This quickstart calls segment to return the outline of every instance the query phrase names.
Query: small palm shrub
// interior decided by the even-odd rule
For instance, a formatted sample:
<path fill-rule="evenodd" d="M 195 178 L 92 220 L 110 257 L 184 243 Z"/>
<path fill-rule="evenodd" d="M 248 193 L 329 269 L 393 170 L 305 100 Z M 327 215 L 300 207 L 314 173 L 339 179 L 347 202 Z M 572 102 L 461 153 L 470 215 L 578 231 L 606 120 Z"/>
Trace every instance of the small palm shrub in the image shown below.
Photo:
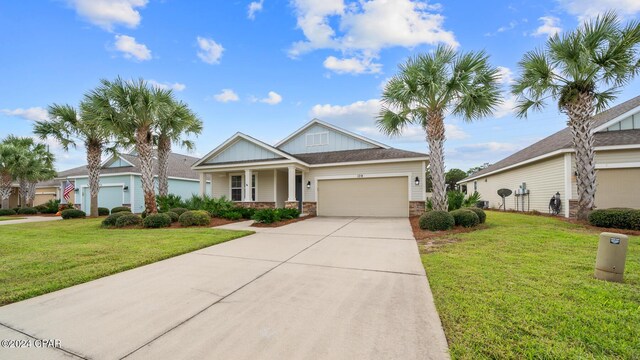
<path fill-rule="evenodd" d="M 116 222 L 119 217 L 126 215 L 131 213 L 125 212 L 118 212 L 110 215 L 105 218 L 102 222 L 102 226 L 105 227 L 111 227 L 116 226 Z"/>
<path fill-rule="evenodd" d="M 469 210 L 474 212 L 479 218 L 479 223 L 481 224 L 485 223 L 486 219 L 486 213 L 481 209 L 477 207 L 467 207 L 469 208 L 464 208 L 465 210 Z"/>
<path fill-rule="evenodd" d="M 66 209 L 68 210 L 63 210 L 61 213 L 61 217 L 64 219 L 68 219 L 85 218 L 87 214 L 83 211 L 76 209 Z"/>
<path fill-rule="evenodd" d="M 168 212 L 170 209 L 175 208 L 183 207 L 184 205 L 180 195 L 169 194 L 165 196 L 160 195 L 156 196 L 156 201 L 160 212 Z"/>
<path fill-rule="evenodd" d="M 445 211 L 428 211 L 423 214 L 419 219 L 419 224 L 420 228 L 424 230 L 435 231 L 443 231 L 448 230 L 454 227 L 455 221 L 453 215 Z"/>
<path fill-rule="evenodd" d="M 208 212 L 211 216 L 218 217 L 224 212 L 234 209 L 236 207 L 235 203 L 227 199 L 224 196 L 219 198 L 213 198 L 207 195 L 203 196 L 193 195 L 192 197 L 184 201 L 184 207 L 185 207 L 191 210 L 204 210 Z"/>
<path fill-rule="evenodd" d="M 15 214 L 17 214 L 20 208 L 21 207 L 16 207 L 11 210 L 15 210 L 13 211 L 17 213 Z"/>
<path fill-rule="evenodd" d="M 170 211 L 169 211 L 164 214 L 167 214 L 170 218 L 172 223 L 174 223 L 178 221 L 179 219 L 179 215 L 177 213 Z"/>
<path fill-rule="evenodd" d="M 143 226 L 146 228 L 154 228 L 169 227 L 171 224 L 171 217 L 166 213 L 157 213 L 155 214 L 151 214 L 145 217 L 143 221 Z"/>
<path fill-rule="evenodd" d="M 115 207 L 111 209 L 111 214 L 117 213 L 120 212 L 131 212 L 131 209 L 127 207 L 121 206 L 117 207 Z"/>
<path fill-rule="evenodd" d="M 285 220 L 287 219 L 291 219 L 298 218 L 300 214 L 300 211 L 296 208 L 279 208 L 281 209 L 276 209 L 277 212 L 279 212 L 281 219 Z"/>
<path fill-rule="evenodd" d="M 24 207 L 22 208 L 18 208 L 20 209 L 16 212 L 19 214 L 24 215 L 34 215 L 38 213 L 37 209 L 32 207 Z"/>
<path fill-rule="evenodd" d="M 188 211 L 179 216 L 179 221 L 182 226 L 204 226 L 210 224 L 211 218 L 208 212 L 203 210 L 191 210 L 193 211 Z"/>
<path fill-rule="evenodd" d="M 447 192 L 448 202 L 448 210 L 451 211 L 459 209 L 463 206 L 464 198 L 464 193 L 463 193 L 459 191 L 449 191 Z"/>
<path fill-rule="evenodd" d="M 115 223 L 115 226 L 121 228 L 121 227 L 132 226 L 137 226 L 142 225 L 143 219 L 139 216 L 131 213 L 123 212 L 122 211 L 123 215 L 119 217 L 118 217 Z"/>
<path fill-rule="evenodd" d="M 38 213 L 45 214 L 47 210 L 46 206 L 43 204 L 35 206 L 34 207 Z"/>
<path fill-rule="evenodd" d="M 640 210 L 619 208 L 612 208 L 610 209 L 598 209 L 591 212 L 588 217 L 588 220 L 591 225 L 599 227 L 635 230 L 640 230 Z"/>
<path fill-rule="evenodd" d="M 12 209 L 0 209 L 0 216 L 7 216 L 16 215 L 16 212 Z"/>
<path fill-rule="evenodd" d="M 243 214 L 238 211 L 233 210 L 229 211 L 226 211 L 224 212 L 219 216 L 225 219 L 232 220 L 238 220 L 243 218 Z"/>
<path fill-rule="evenodd" d="M 256 211 L 256 209 L 255 208 L 251 208 L 238 206 L 234 208 L 233 211 L 239 212 L 242 216 L 243 219 L 251 219 L 255 213 Z"/>
<path fill-rule="evenodd" d="M 110 210 L 108 208 L 102 207 L 98 207 L 98 215 L 101 216 L 106 216 L 110 214 Z"/>
<path fill-rule="evenodd" d="M 186 208 L 182 208 L 178 207 L 179 208 L 173 208 L 168 211 L 171 212 L 175 213 L 179 216 L 183 214 L 185 212 L 190 210 Z"/>
<path fill-rule="evenodd" d="M 281 215 L 278 209 L 273 209 L 267 208 L 269 209 L 265 209 L 257 210 L 253 216 L 252 219 L 257 222 L 260 223 L 270 224 L 281 220 Z"/>
<path fill-rule="evenodd" d="M 476 207 L 477 203 L 479 202 L 481 197 L 479 193 L 476 190 L 475 192 L 464 199 L 462 206 L 467 208 Z"/>
<path fill-rule="evenodd" d="M 41 205 L 40 206 L 41 211 L 40 209 L 39 211 L 44 214 L 54 214 L 58 212 L 60 205 L 60 200 L 56 199 L 52 199 Z"/>
<path fill-rule="evenodd" d="M 477 226 L 480 222 L 478 215 L 474 212 L 466 209 L 460 209 L 449 212 L 453 217 L 455 221 L 455 226 L 472 227 Z"/>

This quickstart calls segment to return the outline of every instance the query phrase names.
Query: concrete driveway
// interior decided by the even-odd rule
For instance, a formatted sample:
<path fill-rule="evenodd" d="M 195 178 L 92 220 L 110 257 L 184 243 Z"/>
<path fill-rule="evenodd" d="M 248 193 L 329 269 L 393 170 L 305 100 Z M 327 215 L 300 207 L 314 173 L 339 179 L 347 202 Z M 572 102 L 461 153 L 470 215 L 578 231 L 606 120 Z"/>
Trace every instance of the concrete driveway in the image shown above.
<path fill-rule="evenodd" d="M 448 359 L 447 344 L 409 224 L 408 219 L 330 218 L 317 217 L 280 228 L 260 229 L 256 234 L 0 308 L 0 339 L 31 341 L 31 347 L 20 349 L 0 347 L 0 359 L 311 359 Z M 39 340 L 59 341 L 60 349 L 35 348 Z"/>

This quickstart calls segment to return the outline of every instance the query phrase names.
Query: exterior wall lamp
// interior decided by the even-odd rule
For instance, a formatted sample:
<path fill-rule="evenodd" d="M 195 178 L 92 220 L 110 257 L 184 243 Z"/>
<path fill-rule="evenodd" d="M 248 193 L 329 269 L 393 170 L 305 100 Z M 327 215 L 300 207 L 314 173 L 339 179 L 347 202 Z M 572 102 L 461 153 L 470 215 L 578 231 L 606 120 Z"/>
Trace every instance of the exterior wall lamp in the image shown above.
<path fill-rule="evenodd" d="M 420 181 L 419 177 L 416 176 L 415 179 L 415 185 L 418 186 L 420 185 Z"/>
<path fill-rule="evenodd" d="M 124 186 L 123 189 L 124 191 L 128 191 L 129 187 L 128 186 Z"/>
<path fill-rule="evenodd" d="M 79 192 L 79 188 L 75 188 L 74 191 L 75 192 Z"/>
<path fill-rule="evenodd" d="M 310 189 L 311 185 L 311 182 L 309 181 L 307 181 L 306 188 L 309 189 Z"/>

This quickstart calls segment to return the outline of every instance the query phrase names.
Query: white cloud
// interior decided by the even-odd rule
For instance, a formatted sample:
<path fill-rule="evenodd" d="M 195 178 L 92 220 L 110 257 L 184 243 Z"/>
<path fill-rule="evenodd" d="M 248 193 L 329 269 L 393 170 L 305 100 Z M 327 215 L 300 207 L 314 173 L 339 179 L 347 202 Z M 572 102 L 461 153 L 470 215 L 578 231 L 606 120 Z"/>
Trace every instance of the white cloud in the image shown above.
<path fill-rule="evenodd" d="M 456 140 L 460 140 L 465 139 L 470 137 L 470 135 L 462 130 L 459 126 L 452 124 L 445 124 L 445 134 L 447 139 Z"/>
<path fill-rule="evenodd" d="M 275 105 L 280 103 L 282 100 L 282 96 L 279 94 L 273 91 L 269 91 L 267 97 L 262 99 L 257 100 L 257 101 L 271 105 Z"/>
<path fill-rule="evenodd" d="M 499 105 L 494 113 L 494 118 L 501 118 L 510 115 L 514 113 L 517 100 L 516 96 L 512 95 L 506 95 L 501 104 Z"/>
<path fill-rule="evenodd" d="M 498 66 L 497 68 L 499 72 L 500 79 L 500 83 L 504 85 L 509 85 L 513 83 L 514 81 L 513 77 L 513 73 L 511 69 L 507 67 L 502 66 Z"/>
<path fill-rule="evenodd" d="M 217 43 L 212 39 L 197 36 L 197 40 L 198 46 L 201 50 L 197 52 L 198 57 L 204 62 L 210 64 L 219 64 L 222 54 L 225 49 L 221 45 Z"/>
<path fill-rule="evenodd" d="M 181 83 L 164 83 L 158 82 L 154 80 L 148 80 L 148 83 L 155 87 L 166 90 L 171 89 L 178 92 L 182 91 L 186 89 L 186 85 Z"/>
<path fill-rule="evenodd" d="M 143 44 L 137 43 L 135 38 L 130 36 L 124 35 L 115 35 L 115 47 L 118 51 L 122 52 L 124 57 L 128 59 L 134 59 L 138 61 L 144 61 L 152 59 L 151 51 Z"/>
<path fill-rule="evenodd" d="M 508 31 L 513 29 L 518 25 L 518 21 L 514 20 L 510 22 L 508 23 L 510 24 L 503 26 L 499 27 L 495 32 L 491 32 L 483 34 L 486 36 L 494 36 L 500 33 Z"/>
<path fill-rule="evenodd" d="M 542 24 L 537 28 L 535 32 L 532 33 L 532 36 L 540 36 L 545 35 L 550 37 L 555 35 L 558 33 L 562 32 L 562 28 L 560 26 L 560 19 L 556 17 L 550 16 L 545 16 L 539 18 Z"/>
<path fill-rule="evenodd" d="M 558 0 L 561 7 L 571 14 L 577 16 L 582 19 L 596 16 L 611 10 L 616 10 L 621 16 L 629 16 L 634 15 L 640 12 L 640 1 L 636 0 Z"/>
<path fill-rule="evenodd" d="M 47 110 L 41 107 L 33 107 L 24 109 L 23 108 L 9 109 L 0 109 L 0 113 L 10 116 L 19 117 L 27 120 L 34 121 L 46 121 L 48 118 L 48 114 Z"/>
<path fill-rule="evenodd" d="M 520 149 L 520 145 L 510 143 L 490 142 L 480 143 L 465 145 L 455 148 L 455 151 L 459 153 L 469 153 L 478 154 L 476 153 L 499 152 L 503 153 L 506 152 L 512 152 L 516 151 Z"/>
<path fill-rule="evenodd" d="M 261 1 L 254 1 L 249 4 L 248 9 L 248 13 L 247 17 L 252 20 L 255 19 L 255 14 L 258 12 L 262 11 L 263 7 L 264 0 L 259 0 Z"/>
<path fill-rule="evenodd" d="M 79 15 L 85 18 L 90 22 L 107 30 L 111 31 L 116 24 L 120 24 L 133 29 L 139 25 L 141 18 L 140 14 L 136 8 L 142 8 L 147 4 L 148 0 L 68 0 L 68 2 L 76 11 Z"/>
<path fill-rule="evenodd" d="M 239 100 L 239 96 L 231 89 L 223 89 L 221 92 L 213 96 L 216 101 L 225 103 L 228 102 L 234 102 Z"/>
<path fill-rule="evenodd" d="M 339 59 L 333 56 L 328 56 L 323 63 L 324 67 L 339 74 L 349 73 L 351 74 L 374 73 L 380 73 L 383 64 L 372 62 L 372 59 L 355 58 L 357 57 Z"/>

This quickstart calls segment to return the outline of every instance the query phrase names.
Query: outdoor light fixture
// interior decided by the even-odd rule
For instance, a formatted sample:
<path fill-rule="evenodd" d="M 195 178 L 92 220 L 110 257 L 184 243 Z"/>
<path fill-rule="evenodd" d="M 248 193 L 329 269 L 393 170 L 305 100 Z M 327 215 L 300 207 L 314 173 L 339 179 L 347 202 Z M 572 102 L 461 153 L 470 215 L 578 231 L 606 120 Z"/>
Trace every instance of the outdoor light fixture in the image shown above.
<path fill-rule="evenodd" d="M 311 185 L 310 181 L 308 181 L 306 185 L 307 189 L 310 189 Z"/>
<path fill-rule="evenodd" d="M 79 188 L 75 188 L 74 190 L 75 192 L 79 192 Z"/>
<path fill-rule="evenodd" d="M 129 187 L 128 186 L 124 186 L 123 189 L 124 191 L 128 191 Z"/>
<path fill-rule="evenodd" d="M 416 176 L 415 179 L 415 185 L 418 186 L 420 185 L 420 181 L 419 177 Z"/>

